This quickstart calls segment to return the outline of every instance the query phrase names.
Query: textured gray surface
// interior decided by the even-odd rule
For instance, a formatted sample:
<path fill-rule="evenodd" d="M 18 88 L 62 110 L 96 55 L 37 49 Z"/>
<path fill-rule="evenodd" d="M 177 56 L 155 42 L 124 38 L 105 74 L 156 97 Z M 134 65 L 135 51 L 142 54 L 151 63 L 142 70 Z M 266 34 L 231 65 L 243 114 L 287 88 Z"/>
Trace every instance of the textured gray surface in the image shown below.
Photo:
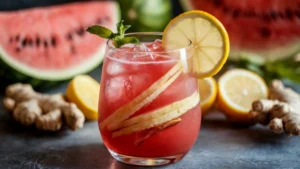
<path fill-rule="evenodd" d="M 66 129 L 57 133 L 47 133 L 38 131 L 33 128 L 25 128 L 14 122 L 11 116 L 0 106 L 0 169 L 17 169 L 21 168 L 28 169 L 42 169 L 46 168 L 77 169 L 139 169 L 143 168 L 148 169 L 156 168 L 177 169 L 197 169 L 201 168 L 206 169 L 250 169 L 254 168 L 279 169 L 293 169 L 300 168 L 300 137 L 289 137 L 282 135 L 275 135 L 265 128 L 260 126 L 256 126 L 249 128 L 236 128 L 227 123 L 225 119 L 222 115 L 216 113 L 212 113 L 203 120 L 201 131 L 196 143 L 193 148 L 182 161 L 174 164 L 160 167 L 136 167 L 119 163 L 110 156 L 103 144 L 96 122 L 87 122 L 83 129 L 73 132 Z M 66 84 L 62 84 L 56 88 L 46 91 L 50 93 L 64 91 Z M 96 79 L 100 79 L 100 68 L 91 73 Z M 1 101 L 3 96 L 0 95 Z"/>

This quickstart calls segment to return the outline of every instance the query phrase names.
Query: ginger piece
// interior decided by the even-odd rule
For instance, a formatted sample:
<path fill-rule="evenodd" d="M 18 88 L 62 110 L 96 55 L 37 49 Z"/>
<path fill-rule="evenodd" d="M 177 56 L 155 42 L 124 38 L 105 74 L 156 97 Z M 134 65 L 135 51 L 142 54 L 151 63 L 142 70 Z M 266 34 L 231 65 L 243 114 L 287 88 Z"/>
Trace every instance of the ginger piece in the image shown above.
<path fill-rule="evenodd" d="M 38 98 L 41 95 L 37 93 L 36 93 L 31 86 L 32 85 L 17 83 L 15 84 L 9 85 L 6 89 L 6 97 L 13 99 L 16 103 L 22 102 L 25 101 L 32 99 Z"/>
<path fill-rule="evenodd" d="M 63 111 L 64 117 L 71 130 L 76 130 L 83 127 L 83 126 L 85 119 L 84 115 L 83 114 L 74 103 L 69 103 L 71 104 L 68 104 L 63 107 Z"/>
<path fill-rule="evenodd" d="M 66 122 L 71 130 L 76 130 L 83 127 L 83 126 L 85 119 L 84 115 L 83 114 L 74 103 L 69 103 L 65 101 L 63 95 L 61 94 L 57 94 L 55 95 L 44 95 L 40 100 L 40 104 L 42 108 L 45 112 L 48 112 L 52 110 L 50 109 L 58 109 L 62 110 L 63 115 Z"/>
<path fill-rule="evenodd" d="M 6 89 L 6 98 L 4 98 L 3 102 L 6 109 L 13 112 L 13 116 L 16 120 L 22 124 L 27 126 L 35 124 L 38 129 L 45 130 L 56 131 L 61 129 L 62 125 L 64 119 L 71 129 L 74 130 L 82 128 L 85 120 L 84 115 L 77 107 L 75 104 L 67 102 L 64 98 L 62 94 L 47 95 L 35 92 L 31 86 L 27 84 L 16 83 L 16 84 L 9 85 Z"/>
<path fill-rule="evenodd" d="M 36 126 L 38 129 L 52 131 L 56 131 L 61 129 L 62 127 L 63 122 L 62 118 L 62 114 L 61 110 L 57 109 L 56 109 L 49 112 L 48 113 L 37 117 L 36 122 Z"/>
<path fill-rule="evenodd" d="M 4 98 L 3 100 L 3 104 L 5 108 L 9 111 L 13 111 L 15 108 L 16 104 L 15 100 L 14 100 L 10 98 Z"/>
<path fill-rule="evenodd" d="M 268 125 L 271 130 L 275 133 L 281 133 L 285 132 L 289 135 L 300 135 L 300 95 L 293 90 L 284 86 L 281 81 L 277 80 L 273 80 L 269 88 L 269 99 L 263 99 L 253 102 L 252 109 L 249 114 L 250 117 L 254 122 L 263 124 Z"/>
<path fill-rule="evenodd" d="M 26 126 L 27 126 L 31 125 L 35 123 L 36 118 L 42 114 L 42 109 L 39 107 L 38 102 L 36 99 L 31 99 L 33 100 L 26 101 L 21 103 L 17 105 L 13 112 L 13 116 L 15 119 L 17 121 Z"/>

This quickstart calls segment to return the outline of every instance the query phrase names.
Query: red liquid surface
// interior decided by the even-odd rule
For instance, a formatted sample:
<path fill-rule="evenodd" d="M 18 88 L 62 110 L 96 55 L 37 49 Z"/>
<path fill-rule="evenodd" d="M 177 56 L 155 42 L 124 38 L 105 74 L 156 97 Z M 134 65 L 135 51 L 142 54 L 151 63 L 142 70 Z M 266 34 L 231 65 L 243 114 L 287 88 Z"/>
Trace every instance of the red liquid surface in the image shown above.
<path fill-rule="evenodd" d="M 158 55 L 133 57 L 131 52 L 127 54 L 123 52 L 118 52 L 108 53 L 109 56 L 105 58 L 102 75 L 99 105 L 99 111 L 100 115 L 99 124 L 119 108 L 125 105 L 135 98 L 161 77 L 167 73 L 178 61 L 169 57 L 165 57 Z M 195 142 L 199 132 L 201 120 L 201 112 L 199 104 L 184 114 L 179 118 L 183 119 L 179 123 L 154 134 L 149 137 L 142 142 L 136 143 L 149 133 L 149 130 L 140 131 L 130 134 L 117 137 L 112 137 L 112 133 L 105 128 L 100 130 L 105 145 L 110 149 L 117 153 L 125 155 L 141 157 L 161 157 L 187 153 L 192 147 Z M 198 88 L 197 79 L 186 73 L 182 73 L 172 84 L 155 99 L 136 112 L 133 116 L 149 112 L 150 111 L 183 99 L 193 94 Z M 163 48 L 151 48 L 151 44 L 146 45 L 153 50 L 159 51 Z M 127 50 L 133 50 L 130 46 Z"/>

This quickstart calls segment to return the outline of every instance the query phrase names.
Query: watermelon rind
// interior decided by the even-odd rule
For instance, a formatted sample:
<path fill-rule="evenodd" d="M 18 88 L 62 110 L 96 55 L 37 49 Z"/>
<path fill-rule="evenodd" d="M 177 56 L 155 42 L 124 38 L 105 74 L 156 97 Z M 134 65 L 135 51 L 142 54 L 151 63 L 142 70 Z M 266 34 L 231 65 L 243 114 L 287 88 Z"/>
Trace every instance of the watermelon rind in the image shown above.
<path fill-rule="evenodd" d="M 255 63 L 259 64 L 260 63 L 264 63 L 268 61 L 271 62 L 283 59 L 286 59 L 295 54 L 300 52 L 300 40 L 299 40 L 295 42 L 284 46 L 279 48 L 273 48 L 268 50 L 262 51 L 256 52 L 258 51 L 250 51 L 234 49 L 231 49 L 230 54 L 230 59 L 233 60 L 238 60 L 242 58 L 246 58 L 250 60 Z"/>
<path fill-rule="evenodd" d="M 12 57 L 9 57 L 5 51 L 0 45 L 0 67 L 1 65 L 0 78 L 3 73 L 8 83 L 17 82 L 25 82 L 37 87 L 38 86 L 47 84 L 51 86 L 53 84 L 57 84 L 57 82 L 66 80 L 70 79 L 76 75 L 86 73 L 91 71 L 101 64 L 104 58 L 104 54 L 106 46 L 106 43 L 103 43 L 96 52 L 85 61 L 79 65 L 75 65 L 69 68 L 62 70 L 44 70 L 33 68 L 27 65 L 21 63 L 16 60 Z M 112 13 L 115 15 L 112 17 L 113 23 L 117 23 L 120 20 L 121 16 L 119 4 L 115 2 Z"/>
<path fill-rule="evenodd" d="M 254 50 L 252 51 L 240 49 L 235 49 L 231 47 L 230 53 L 229 55 L 229 59 L 234 61 L 242 59 L 252 60 L 250 61 L 257 64 L 263 64 L 266 62 L 271 62 L 283 59 L 287 59 L 294 54 L 300 52 L 300 39 L 297 40 L 287 45 L 281 46 L 283 47 L 269 49 L 257 51 Z M 191 0 L 180 0 L 180 3 L 184 11 L 194 10 L 190 1 Z"/>

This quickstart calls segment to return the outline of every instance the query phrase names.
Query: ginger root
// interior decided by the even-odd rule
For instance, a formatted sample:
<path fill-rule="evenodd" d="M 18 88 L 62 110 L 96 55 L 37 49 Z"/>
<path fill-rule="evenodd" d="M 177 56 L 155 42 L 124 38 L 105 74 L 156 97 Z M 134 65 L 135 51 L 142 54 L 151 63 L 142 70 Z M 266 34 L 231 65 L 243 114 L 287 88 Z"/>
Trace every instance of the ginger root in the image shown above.
<path fill-rule="evenodd" d="M 70 103 L 65 100 L 62 94 L 47 95 L 35 92 L 31 86 L 27 84 L 16 83 L 16 84 L 9 85 L 6 89 L 6 96 L 3 101 L 4 107 L 9 111 L 13 112 L 13 116 L 15 120 L 26 126 L 29 126 L 35 124 L 37 128 L 43 130 L 56 131 L 61 129 L 63 125 L 63 121 L 66 121 L 70 129 L 75 130 L 83 127 L 84 122 L 85 118 L 83 114 L 77 107 L 74 103 Z"/>
<path fill-rule="evenodd" d="M 285 132 L 289 135 L 300 135 L 300 95 L 293 90 L 284 86 L 280 80 L 274 80 L 269 87 L 269 99 L 263 99 L 255 101 L 252 105 L 252 109 L 249 114 L 250 117 L 254 122 L 263 124 L 268 125 L 271 130 L 275 133 L 281 133 Z"/>

